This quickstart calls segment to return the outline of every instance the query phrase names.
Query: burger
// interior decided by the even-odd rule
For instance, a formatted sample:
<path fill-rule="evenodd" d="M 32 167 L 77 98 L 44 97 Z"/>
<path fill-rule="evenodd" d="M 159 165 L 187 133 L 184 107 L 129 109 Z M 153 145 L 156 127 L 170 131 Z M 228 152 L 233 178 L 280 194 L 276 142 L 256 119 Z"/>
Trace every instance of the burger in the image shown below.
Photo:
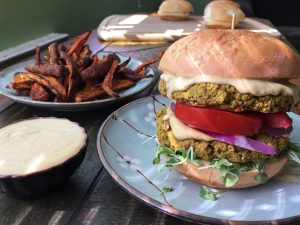
<path fill-rule="evenodd" d="M 299 93 L 297 88 L 288 81 L 300 75 L 300 59 L 291 48 L 281 41 L 273 37 L 243 30 L 203 30 L 192 34 L 177 41 L 168 48 L 160 61 L 159 68 L 162 72 L 158 88 L 160 93 L 172 100 L 171 104 L 159 110 L 156 115 L 157 129 L 156 135 L 160 145 L 157 149 L 156 156 L 152 163 L 160 164 L 159 168 L 170 167 L 194 181 L 213 188 L 245 188 L 264 183 L 278 173 L 284 166 L 289 158 L 299 162 L 296 152 L 299 148 L 288 139 L 292 129 L 292 120 L 287 113 L 298 100 Z M 166 156 L 162 162 L 162 155 Z"/>
<path fill-rule="evenodd" d="M 232 27 L 232 22 L 235 27 L 237 25 L 245 19 L 245 15 L 241 9 L 239 4 L 233 1 L 227 0 L 220 0 L 216 1 L 211 2 L 205 7 L 203 16 L 206 27 L 216 29 L 228 29 Z"/>
<path fill-rule="evenodd" d="M 188 20 L 191 13 L 194 11 L 193 7 L 189 1 L 185 0 L 166 0 L 161 3 L 161 4 L 158 11 L 158 15 L 159 15 L 161 19 L 166 20 L 175 21 Z"/>

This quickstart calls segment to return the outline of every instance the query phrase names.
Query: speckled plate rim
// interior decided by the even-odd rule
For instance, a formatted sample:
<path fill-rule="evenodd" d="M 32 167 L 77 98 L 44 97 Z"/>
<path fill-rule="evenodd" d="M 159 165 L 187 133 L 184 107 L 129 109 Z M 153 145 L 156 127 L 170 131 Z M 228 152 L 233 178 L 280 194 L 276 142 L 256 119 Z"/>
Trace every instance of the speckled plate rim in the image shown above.
<path fill-rule="evenodd" d="M 150 197 L 139 191 L 123 179 L 115 172 L 106 159 L 102 149 L 101 140 L 101 135 L 108 122 L 112 117 L 116 113 L 121 111 L 139 102 L 142 102 L 149 98 L 151 98 L 154 96 L 148 96 L 131 102 L 123 106 L 111 113 L 103 123 L 100 128 L 97 135 L 96 142 L 97 150 L 102 164 L 117 184 L 118 184 L 126 191 L 134 197 L 150 206 L 163 212 L 169 215 L 188 221 L 197 223 L 222 224 L 238 225 L 249 224 L 259 224 L 263 225 L 270 224 L 280 224 L 282 223 L 287 224 L 300 221 L 300 215 L 296 216 L 273 220 L 246 221 L 240 220 L 231 220 L 221 219 L 194 214 L 186 211 L 181 210 L 160 202 Z"/>
<path fill-rule="evenodd" d="M 146 90 L 154 84 L 158 77 L 152 69 L 148 67 L 146 72 L 146 76 L 151 74 L 154 76 L 149 78 L 144 78 L 149 80 L 145 85 L 145 86 L 131 93 L 126 94 L 122 94 L 119 98 L 109 98 L 96 100 L 92 101 L 80 102 L 77 103 L 73 102 L 47 102 L 37 101 L 33 100 L 28 97 L 24 96 L 13 95 L 9 93 L 3 92 L 0 87 L 0 94 L 17 102 L 27 105 L 36 107 L 47 108 L 55 110 L 70 111 L 82 111 L 87 110 L 91 107 L 96 108 L 100 107 L 105 104 L 109 104 L 121 101 L 138 94 Z M 32 59 L 23 61 L 12 66 L 10 66 L 0 71 L 0 82 L 1 78 L 6 76 L 5 74 L 19 67 L 23 64 L 23 65 L 35 61 Z M 132 58 L 130 59 L 133 60 L 139 65 L 143 63 L 142 61 Z M 99 52 L 98 55 L 106 55 L 110 53 L 104 52 Z M 128 57 L 121 54 L 115 53 L 119 56 L 123 58 Z M 77 106 L 80 109 L 76 109 Z"/>

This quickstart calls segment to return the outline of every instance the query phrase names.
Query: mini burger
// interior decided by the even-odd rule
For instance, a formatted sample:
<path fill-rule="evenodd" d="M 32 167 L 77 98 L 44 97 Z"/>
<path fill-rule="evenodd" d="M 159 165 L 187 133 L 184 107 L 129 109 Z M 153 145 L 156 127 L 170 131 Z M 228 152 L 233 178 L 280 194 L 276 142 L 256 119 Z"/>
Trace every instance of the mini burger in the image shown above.
<path fill-rule="evenodd" d="M 292 78 L 296 78 L 300 73 L 300 60 L 290 47 L 278 39 L 249 31 L 235 30 L 203 30 L 192 34 L 177 41 L 166 50 L 159 64 L 159 68 L 163 73 L 160 78 L 159 87 L 160 93 L 172 100 L 171 105 L 159 110 L 156 115 L 157 127 L 157 137 L 160 143 L 154 163 L 173 168 L 193 181 L 215 188 L 245 188 L 264 183 L 278 173 L 284 166 L 289 158 L 299 162 L 296 152 L 300 149 L 288 139 L 292 129 L 292 120 L 287 113 L 298 100 L 298 89 L 287 81 Z M 166 155 L 165 162 L 161 162 L 160 155 Z"/>
<path fill-rule="evenodd" d="M 194 11 L 193 7 L 189 1 L 185 0 L 166 0 L 161 3 L 161 4 L 158 11 L 158 15 L 159 15 L 161 19 L 166 20 L 175 21 L 188 20 L 191 13 Z"/>
<path fill-rule="evenodd" d="M 227 0 L 220 0 L 216 1 L 211 2 L 205 7 L 203 16 L 206 27 L 216 29 L 228 29 L 232 27 L 232 22 L 234 27 L 244 20 L 245 19 L 245 15 L 241 9 L 239 4 L 233 1 Z"/>

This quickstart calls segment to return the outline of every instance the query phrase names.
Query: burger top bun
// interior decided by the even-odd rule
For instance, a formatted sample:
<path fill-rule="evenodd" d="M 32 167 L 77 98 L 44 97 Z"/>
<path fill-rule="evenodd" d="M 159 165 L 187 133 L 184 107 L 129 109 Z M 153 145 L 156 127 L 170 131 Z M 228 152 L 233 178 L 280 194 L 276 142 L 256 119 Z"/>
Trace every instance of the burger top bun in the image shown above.
<path fill-rule="evenodd" d="M 218 170 L 214 168 L 202 168 L 190 162 L 185 162 L 174 166 L 173 167 L 176 171 L 184 175 L 191 180 L 209 187 L 216 188 L 226 188 L 220 174 Z M 230 187 L 235 189 L 240 188 L 245 188 L 255 186 L 261 184 L 255 180 L 255 176 L 258 174 L 258 170 L 252 170 L 250 171 L 244 171 L 237 181 L 234 186 Z M 269 180 L 270 179 L 277 174 L 278 174 L 285 165 L 287 161 L 286 157 L 278 159 L 278 160 L 266 163 L 263 168 L 263 172 L 267 174 Z"/>
<path fill-rule="evenodd" d="M 209 27 L 231 28 L 231 22 L 233 18 L 234 13 L 235 15 L 235 25 L 236 25 L 245 19 L 245 16 L 238 3 L 232 1 L 226 0 L 220 0 L 216 1 L 213 1 L 208 4 L 205 8 L 204 13 L 204 24 Z"/>
<path fill-rule="evenodd" d="M 292 49 L 285 43 L 271 36 L 243 30 L 220 30 L 206 29 L 192 34 L 181 39 L 172 44 L 165 52 L 159 64 L 159 69 L 164 72 L 174 75 L 190 77 L 203 74 L 214 76 L 245 78 L 268 79 L 296 78 L 300 73 L 300 59 Z"/>
<path fill-rule="evenodd" d="M 193 12 L 193 7 L 190 2 L 189 2 L 185 0 L 166 0 L 164 1 L 163 1 L 159 8 L 158 13 L 161 17 L 163 19 L 175 20 L 186 19 L 188 18 L 189 14 Z"/>

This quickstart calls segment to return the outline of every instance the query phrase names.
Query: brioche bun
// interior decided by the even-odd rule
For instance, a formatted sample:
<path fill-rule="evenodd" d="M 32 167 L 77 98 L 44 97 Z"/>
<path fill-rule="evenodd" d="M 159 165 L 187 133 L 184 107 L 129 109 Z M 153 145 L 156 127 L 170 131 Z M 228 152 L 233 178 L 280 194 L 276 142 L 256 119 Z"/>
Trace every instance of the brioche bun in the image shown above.
<path fill-rule="evenodd" d="M 205 8 L 204 13 L 204 24 L 209 28 L 215 28 L 226 29 L 231 28 L 231 22 L 233 18 L 234 13 L 235 15 L 235 22 L 234 24 L 235 26 L 245 19 L 245 15 L 241 9 L 240 8 L 239 4 L 235 2 L 226 0 L 220 0 L 216 1 L 213 1 L 208 4 Z"/>
<path fill-rule="evenodd" d="M 272 79 L 295 78 L 300 75 L 300 59 L 288 45 L 281 41 L 271 36 L 243 30 L 218 30 L 206 29 L 192 34 L 177 41 L 168 48 L 161 59 L 159 66 L 159 70 L 174 75 L 189 77 L 195 76 L 203 74 L 214 76 L 237 78 Z"/>
<path fill-rule="evenodd" d="M 222 179 L 218 170 L 214 168 L 206 168 L 202 169 L 198 166 L 190 162 L 184 162 L 184 163 L 173 166 L 174 169 L 185 176 L 189 179 L 201 184 L 207 186 L 214 188 L 226 188 L 223 183 Z M 232 189 L 245 188 L 255 186 L 261 184 L 255 180 L 255 176 L 258 174 L 258 170 L 252 170 L 250 171 L 244 171 L 237 181 L 234 186 L 230 187 Z M 267 174 L 268 180 L 278 174 L 285 165 L 287 161 L 287 158 L 280 158 L 280 159 L 266 163 L 263 168 L 263 172 Z"/>
<path fill-rule="evenodd" d="M 160 19 L 169 20 L 186 20 L 189 18 L 189 14 L 193 12 L 193 7 L 188 1 L 184 0 L 166 0 L 164 1 L 163 1 L 159 8 L 158 13 L 158 15 L 162 18 Z"/>

